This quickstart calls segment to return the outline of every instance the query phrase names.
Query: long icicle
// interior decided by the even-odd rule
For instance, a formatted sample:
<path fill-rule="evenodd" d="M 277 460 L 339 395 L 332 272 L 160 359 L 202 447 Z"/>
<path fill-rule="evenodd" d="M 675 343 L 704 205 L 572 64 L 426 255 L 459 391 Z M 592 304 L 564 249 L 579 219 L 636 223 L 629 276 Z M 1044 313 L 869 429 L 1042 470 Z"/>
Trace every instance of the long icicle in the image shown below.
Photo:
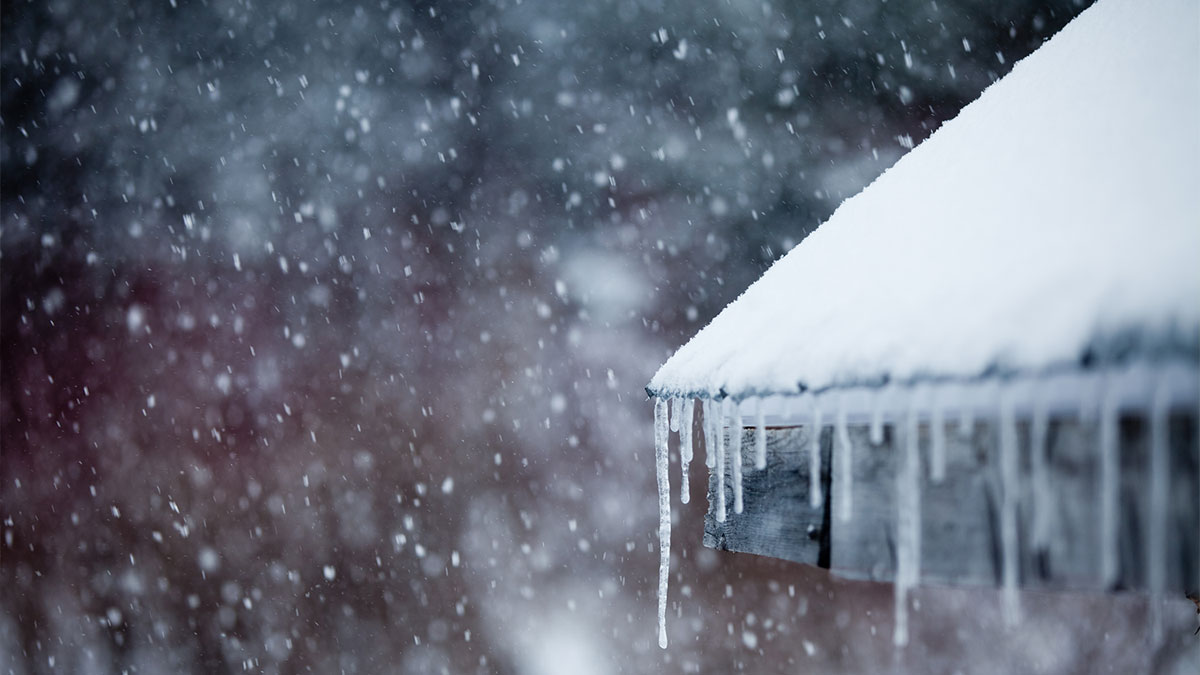
<path fill-rule="evenodd" d="M 730 457 L 732 464 L 732 473 L 734 497 L 734 512 L 738 514 L 743 513 L 743 496 L 742 428 L 740 406 L 739 402 L 727 399 L 729 411 Z"/>
<path fill-rule="evenodd" d="M 920 553 L 920 458 L 918 452 L 917 417 L 910 400 L 905 425 L 901 465 L 896 468 L 897 534 L 897 567 L 895 575 L 895 627 L 893 641 L 896 646 L 906 646 L 909 640 L 908 621 L 908 591 L 919 581 Z"/>
<path fill-rule="evenodd" d="M 837 451 L 839 459 L 839 473 L 842 477 L 840 484 L 839 514 L 841 521 L 847 522 L 851 520 L 853 512 L 853 502 L 852 498 L 853 484 L 853 449 L 848 432 L 845 393 L 839 394 L 835 433 L 839 446 Z"/>
<path fill-rule="evenodd" d="M 1100 477 L 1101 481 L 1100 492 L 1100 569 L 1102 586 L 1106 589 L 1111 588 L 1118 578 L 1117 534 L 1119 489 L 1120 479 L 1118 395 L 1115 384 L 1111 382 L 1106 389 L 1102 405 L 1100 424 Z"/>
<path fill-rule="evenodd" d="M 714 415 L 713 430 L 716 440 L 715 468 L 717 495 L 717 522 L 725 523 L 727 512 L 725 478 L 725 472 L 727 468 L 724 427 L 724 405 L 720 402 L 715 402 L 713 406 Z"/>
<path fill-rule="evenodd" d="M 655 449 L 659 518 L 659 545 L 660 553 L 658 598 L 658 640 L 660 648 L 667 649 L 666 621 L 667 595 L 669 578 L 671 514 L 669 492 L 667 402 L 658 397 L 655 403 Z"/>
<path fill-rule="evenodd" d="M 909 406 L 906 461 L 912 514 L 910 521 L 912 544 L 910 548 L 910 583 L 914 586 L 919 585 L 922 553 L 922 478 L 918 418 L 915 400 Z"/>
<path fill-rule="evenodd" d="M 680 502 L 687 505 L 690 500 L 690 489 L 689 466 L 693 458 L 694 399 L 686 398 L 681 401 L 680 408 L 680 420 L 678 429 L 680 442 L 681 472 Z"/>
<path fill-rule="evenodd" d="M 1019 609 L 1017 587 L 1019 570 L 1018 566 L 1017 515 L 1019 486 L 1018 441 L 1012 388 L 1007 387 L 1001 392 L 1000 411 L 1000 463 L 1002 494 L 1001 511 L 1002 580 L 1004 615 L 1006 623 L 1011 626 L 1016 624 L 1019 618 Z"/>
<path fill-rule="evenodd" d="M 1155 645 L 1160 640 L 1162 629 L 1162 597 L 1165 587 L 1167 555 L 1166 548 L 1166 536 L 1170 485 L 1168 480 L 1169 462 L 1169 434 L 1168 417 L 1170 400 L 1166 379 L 1160 377 L 1153 398 L 1150 420 L 1151 447 L 1150 470 L 1150 512 L 1147 557 L 1146 564 L 1151 606 L 1152 637 Z"/>
<path fill-rule="evenodd" d="M 1053 519 L 1053 492 L 1050 484 L 1047 452 L 1048 446 L 1049 410 L 1041 392 L 1035 392 L 1033 398 L 1033 410 L 1031 422 L 1030 454 L 1031 464 L 1033 530 L 1031 540 L 1032 547 L 1035 552 L 1042 552 L 1050 544 Z"/>
<path fill-rule="evenodd" d="M 810 484 L 809 488 L 810 506 L 815 509 L 820 507 L 824 500 L 821 487 L 821 446 L 820 442 L 823 425 L 822 416 L 823 412 L 818 398 L 815 394 L 812 398 L 812 414 L 813 418 L 810 437 Z"/>
<path fill-rule="evenodd" d="M 766 451 L 765 398 L 760 397 L 756 399 L 756 433 L 755 437 L 756 441 L 756 457 L 755 466 L 758 471 L 766 468 Z"/>

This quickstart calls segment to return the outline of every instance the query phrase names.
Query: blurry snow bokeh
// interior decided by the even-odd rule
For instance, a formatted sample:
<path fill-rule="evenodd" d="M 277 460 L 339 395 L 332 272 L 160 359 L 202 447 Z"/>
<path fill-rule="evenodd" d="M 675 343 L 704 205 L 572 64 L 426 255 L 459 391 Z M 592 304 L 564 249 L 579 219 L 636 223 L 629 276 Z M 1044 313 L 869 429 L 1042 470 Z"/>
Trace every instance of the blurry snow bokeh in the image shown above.
<path fill-rule="evenodd" d="M 1083 2 L 950 3 L 900 0 L 828 4 L 576 2 L 407 3 L 15 1 L 3 5 L 0 422 L 0 667 L 7 672 L 645 672 L 849 670 L 1044 672 L 1147 669 L 1150 657 L 1119 637 L 1139 634 L 1146 606 L 1135 598 L 1058 597 L 1030 610 L 1026 626 L 1004 630 L 991 592 L 919 590 L 910 649 L 891 649 L 890 588 L 835 580 L 820 570 L 701 549 L 702 491 L 676 517 L 669 653 L 655 646 L 656 518 L 650 407 L 642 388 L 658 364 L 847 198 L 1081 10 Z"/>

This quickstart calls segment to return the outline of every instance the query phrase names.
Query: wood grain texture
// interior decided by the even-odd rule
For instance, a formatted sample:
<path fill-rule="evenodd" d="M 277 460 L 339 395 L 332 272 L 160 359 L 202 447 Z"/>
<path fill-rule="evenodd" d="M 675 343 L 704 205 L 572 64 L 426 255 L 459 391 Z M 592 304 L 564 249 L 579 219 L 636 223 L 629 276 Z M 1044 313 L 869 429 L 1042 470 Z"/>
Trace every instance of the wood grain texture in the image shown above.
<path fill-rule="evenodd" d="M 810 433 L 806 427 L 767 429 L 767 467 L 761 470 L 755 469 L 755 429 L 742 429 L 744 511 L 739 515 L 732 510 L 732 497 L 727 497 L 729 506 L 724 524 L 716 521 L 715 491 L 719 474 L 713 470 L 709 478 L 709 509 L 705 519 L 704 545 L 714 549 L 751 553 L 815 565 L 822 561 L 822 525 L 828 511 L 826 503 L 814 509 L 809 502 L 810 471 L 809 454 Z M 726 489 L 732 494 L 732 472 L 729 464 L 723 473 Z M 828 461 L 822 463 L 824 494 L 828 496 Z M 824 537 L 826 554 L 828 550 L 828 538 Z"/>

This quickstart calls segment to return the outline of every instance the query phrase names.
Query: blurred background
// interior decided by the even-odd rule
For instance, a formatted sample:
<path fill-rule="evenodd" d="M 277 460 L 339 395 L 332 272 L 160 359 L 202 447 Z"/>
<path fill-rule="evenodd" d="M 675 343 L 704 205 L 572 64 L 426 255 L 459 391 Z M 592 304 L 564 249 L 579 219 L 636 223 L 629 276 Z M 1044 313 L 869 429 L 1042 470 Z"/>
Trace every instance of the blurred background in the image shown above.
<path fill-rule="evenodd" d="M 119 2 L 7 0 L 3 5 L 0 423 L 0 665 L 6 673 L 365 673 L 866 672 L 1151 672 L 1190 634 L 1189 606 L 1175 607 L 1167 645 L 1144 643 L 1145 601 L 1136 597 L 1030 596 L 1023 625 L 1006 629 L 993 591 L 924 589 L 917 593 L 911 646 L 891 647 L 891 586 L 834 580 L 824 570 L 702 549 L 703 484 L 675 514 L 668 652 L 657 649 L 655 632 L 657 551 L 651 408 L 642 387 L 666 358 L 824 218 L 1088 5 L 1087 1 L 873 0 L 827 3 L 496 0 L 489 2 L 166 0 Z"/>

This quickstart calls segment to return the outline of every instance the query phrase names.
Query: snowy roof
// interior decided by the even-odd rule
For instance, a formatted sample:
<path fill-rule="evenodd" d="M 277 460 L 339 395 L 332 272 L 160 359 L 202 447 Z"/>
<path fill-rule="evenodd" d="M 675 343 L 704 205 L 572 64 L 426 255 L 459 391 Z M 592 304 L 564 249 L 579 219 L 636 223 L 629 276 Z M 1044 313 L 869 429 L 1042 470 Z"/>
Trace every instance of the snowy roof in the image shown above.
<path fill-rule="evenodd" d="M 647 389 L 657 395 L 780 394 L 845 385 L 938 378 L 969 378 L 999 371 L 1044 372 L 1099 359 L 1159 358 L 1169 353 L 1193 362 L 1200 353 L 1200 58 L 1200 4 L 1192 0 L 1100 0 L 857 195 L 843 203 L 827 222 L 781 259 L 682 348 L 655 375 Z"/>

